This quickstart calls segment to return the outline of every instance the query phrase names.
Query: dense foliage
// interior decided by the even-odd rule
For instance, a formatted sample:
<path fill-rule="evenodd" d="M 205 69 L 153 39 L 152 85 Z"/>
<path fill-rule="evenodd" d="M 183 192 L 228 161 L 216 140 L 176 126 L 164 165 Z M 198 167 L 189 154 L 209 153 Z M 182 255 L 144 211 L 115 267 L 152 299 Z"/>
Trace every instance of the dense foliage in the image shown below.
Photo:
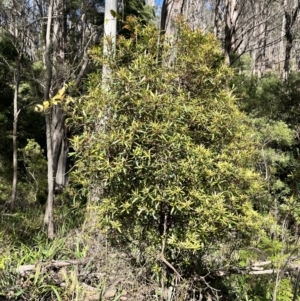
<path fill-rule="evenodd" d="M 99 85 L 101 73 L 92 75 L 89 81 L 89 93 L 74 104 L 73 122 L 84 125 L 83 133 L 71 139 L 76 156 L 76 169 L 73 173 L 73 181 L 82 186 L 82 194 L 95 194 L 95 190 L 89 191 L 89 187 L 98 187 L 98 202 L 89 202 L 98 215 L 97 226 L 107 231 L 114 241 L 119 234 L 121 240 L 137 241 L 144 261 L 152 256 L 153 264 L 159 259 L 163 262 L 162 267 L 171 263 L 173 271 L 178 270 L 184 274 L 207 268 L 202 261 L 208 247 L 213 245 L 216 252 L 229 241 L 239 240 L 239 248 L 252 239 L 264 234 L 262 216 L 252 207 L 263 195 L 263 181 L 255 170 L 255 161 L 258 155 L 255 137 L 246 116 L 239 111 L 228 88 L 231 72 L 224 64 L 218 43 L 212 35 L 205 35 L 199 30 L 193 31 L 181 24 L 176 45 L 169 44 L 153 26 L 142 27 L 133 19 L 128 19 L 127 27 L 132 31 L 132 39 L 119 38 L 114 58 L 101 57 L 101 48 L 93 49 L 92 55 L 95 61 L 109 66 L 110 72 L 108 87 Z"/>

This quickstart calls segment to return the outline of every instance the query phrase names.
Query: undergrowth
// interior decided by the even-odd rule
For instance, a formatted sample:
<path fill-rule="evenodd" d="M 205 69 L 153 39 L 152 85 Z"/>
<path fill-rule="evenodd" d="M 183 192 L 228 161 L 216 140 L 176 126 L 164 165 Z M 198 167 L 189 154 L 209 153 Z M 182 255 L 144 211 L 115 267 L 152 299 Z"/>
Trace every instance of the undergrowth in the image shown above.
<path fill-rule="evenodd" d="M 42 226 L 44 210 L 43 206 L 36 206 L 36 204 L 19 204 L 18 208 L 13 213 L 5 210 L 5 206 L 2 206 L 2 212 L 0 216 L 0 227 L 1 231 L 0 236 L 0 292 L 1 300 L 67 300 L 68 290 L 56 284 L 52 274 L 56 271 L 51 271 L 43 266 L 54 260 L 79 259 L 84 257 L 87 247 L 80 244 L 79 239 L 76 239 L 73 245 L 68 245 L 66 241 L 67 234 L 73 231 L 76 224 L 80 224 L 80 215 L 77 210 L 76 216 L 73 210 L 64 205 L 58 206 L 56 210 L 57 235 L 53 241 L 48 240 Z M 22 272 L 22 267 L 34 265 L 35 267 L 27 272 Z"/>
<path fill-rule="evenodd" d="M 21 301 L 25 300 L 66 301 L 72 300 L 76 301 L 109 300 L 113 301 L 122 300 L 137 300 L 141 301 L 152 300 L 187 300 L 187 296 L 192 295 L 199 296 L 199 292 L 195 290 L 191 291 L 192 284 L 188 282 L 183 283 L 174 291 L 174 283 L 167 287 L 162 287 L 143 264 L 138 264 L 134 252 L 134 246 L 130 251 L 126 250 L 119 244 L 112 245 L 107 242 L 105 235 L 89 231 L 83 231 L 75 225 L 81 225 L 85 210 L 78 210 L 78 205 L 68 207 L 64 204 L 56 205 L 56 236 L 54 240 L 48 240 L 42 224 L 44 210 L 43 206 L 38 207 L 28 205 L 20 207 L 13 213 L 8 213 L 3 206 L 0 218 L 0 276 L 0 300 L 16 300 Z"/>

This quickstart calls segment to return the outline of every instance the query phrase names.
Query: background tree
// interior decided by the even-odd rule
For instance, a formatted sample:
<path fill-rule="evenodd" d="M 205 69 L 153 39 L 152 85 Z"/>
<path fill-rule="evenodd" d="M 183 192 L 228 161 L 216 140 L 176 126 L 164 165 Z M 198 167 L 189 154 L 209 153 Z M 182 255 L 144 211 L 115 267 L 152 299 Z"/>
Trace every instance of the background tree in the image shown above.
<path fill-rule="evenodd" d="M 182 15 L 192 28 L 200 28 L 209 32 L 213 31 L 220 41 L 228 64 L 232 64 L 242 55 L 247 54 L 251 56 L 252 60 L 252 72 L 260 76 L 271 69 L 282 74 L 287 65 L 286 54 L 290 53 L 286 47 L 291 36 L 293 36 L 294 42 L 298 40 L 296 28 L 298 28 L 297 7 L 297 1 L 283 1 L 282 3 L 268 0 L 263 1 L 223 0 L 214 0 L 206 1 L 191 0 L 187 1 L 164 1 L 162 8 L 162 28 L 166 27 L 169 34 L 171 30 L 172 19 L 178 15 Z M 298 68 L 296 63 L 297 57 L 298 41 L 291 47 L 290 58 L 294 69 Z M 292 21 L 294 15 L 295 19 L 291 28 L 291 22 L 286 22 L 286 17 Z M 290 34 L 287 30 L 294 28 Z"/>
<path fill-rule="evenodd" d="M 12 83 L 14 88 L 13 97 L 13 129 L 12 133 L 13 141 L 13 181 L 12 188 L 11 207 L 14 208 L 16 203 L 17 191 L 18 164 L 17 149 L 18 123 L 19 115 L 22 109 L 30 107 L 30 93 L 28 93 L 27 97 L 23 95 L 25 89 L 27 89 L 26 81 L 29 77 L 28 66 L 28 59 L 26 49 L 30 41 L 28 37 L 29 30 L 23 25 L 27 23 L 23 19 L 19 19 L 21 15 L 25 15 L 29 8 L 29 4 L 25 1 L 13 5 L 12 7 L 10 2 L 2 5 L 3 10 L 1 15 L 2 25 L 1 29 L 2 37 L 3 52 L 1 54 L 2 62 L 7 67 L 12 78 Z M 10 54 L 7 50 L 11 50 Z M 20 88 L 22 93 L 20 95 Z"/>
<path fill-rule="evenodd" d="M 175 33 L 175 26 L 176 18 L 179 16 L 184 15 L 184 11 L 186 3 L 186 1 L 184 0 L 164 0 L 163 2 L 161 14 L 161 29 L 165 31 L 166 33 L 167 34 L 171 36 Z"/>
<path fill-rule="evenodd" d="M 297 19 L 299 10 L 300 8 L 300 2 L 296 0 L 296 3 L 291 3 L 291 5 L 287 6 L 287 1 L 284 1 L 283 5 L 284 9 L 284 13 L 285 21 L 284 20 L 285 29 L 286 45 L 285 50 L 284 71 L 284 79 L 287 80 L 289 73 L 290 68 L 291 52 L 293 46 L 293 42 L 295 38 L 295 35 L 293 31 L 293 27 Z"/>

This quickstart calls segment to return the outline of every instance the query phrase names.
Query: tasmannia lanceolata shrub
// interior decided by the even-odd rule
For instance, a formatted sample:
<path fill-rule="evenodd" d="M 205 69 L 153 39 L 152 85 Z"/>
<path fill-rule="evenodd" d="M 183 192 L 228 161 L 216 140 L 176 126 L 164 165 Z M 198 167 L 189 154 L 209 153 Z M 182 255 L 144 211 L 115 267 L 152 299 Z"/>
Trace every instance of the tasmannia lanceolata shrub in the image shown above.
<path fill-rule="evenodd" d="M 129 19 L 125 29 L 130 31 L 131 38 L 119 36 L 114 54 L 103 58 L 101 46 L 92 50 L 91 55 L 100 68 L 105 63 L 110 71 L 109 78 L 104 85 L 101 80 L 101 71 L 90 76 L 88 83 L 88 94 L 71 104 L 73 125 L 82 128 L 82 133 L 72 138 L 72 145 L 75 151 L 76 163 L 72 178 L 82 189 L 82 194 L 93 194 L 93 200 L 98 190 L 98 201 L 89 204 L 97 211 L 97 226 L 108 231 L 115 241 L 119 235 L 130 241 L 142 241 L 139 245 L 143 252 L 161 256 L 153 256 L 155 260 L 164 258 L 181 272 L 183 267 L 200 266 L 195 264 L 211 243 L 218 245 L 238 237 L 247 238 L 251 232 L 261 229 L 260 214 L 253 209 L 252 202 L 262 190 L 261 177 L 253 170 L 257 154 L 253 132 L 247 124 L 247 117 L 239 111 L 228 87 L 232 72 L 224 63 L 222 53 L 217 40 L 210 34 L 205 34 L 200 30 L 193 31 L 183 24 L 179 24 L 176 39 L 171 40 L 161 35 L 154 27 L 139 25 L 135 19 Z"/>

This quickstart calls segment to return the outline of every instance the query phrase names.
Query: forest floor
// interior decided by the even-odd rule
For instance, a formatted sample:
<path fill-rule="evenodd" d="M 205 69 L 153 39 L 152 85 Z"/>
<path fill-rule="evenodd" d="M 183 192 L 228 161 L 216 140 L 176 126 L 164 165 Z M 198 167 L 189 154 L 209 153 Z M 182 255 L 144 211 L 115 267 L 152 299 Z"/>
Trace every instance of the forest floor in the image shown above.
<path fill-rule="evenodd" d="M 6 205 L 0 207 L 0 300 L 57 300 L 98 301 L 110 300 L 119 301 L 134 300 L 138 301 L 147 300 L 173 300 L 169 295 L 173 294 L 169 290 L 158 287 L 157 282 L 146 274 L 146 269 L 141 263 L 137 264 L 134 256 L 125 252 L 120 245 L 113 246 L 107 241 L 106 236 L 96 232 L 87 234 L 80 226 L 76 225 L 82 219 L 63 206 L 56 208 L 56 238 L 50 242 L 47 238 L 44 230 L 41 226 L 43 221 L 43 206 L 29 205 L 19 207 L 12 213 Z"/>

